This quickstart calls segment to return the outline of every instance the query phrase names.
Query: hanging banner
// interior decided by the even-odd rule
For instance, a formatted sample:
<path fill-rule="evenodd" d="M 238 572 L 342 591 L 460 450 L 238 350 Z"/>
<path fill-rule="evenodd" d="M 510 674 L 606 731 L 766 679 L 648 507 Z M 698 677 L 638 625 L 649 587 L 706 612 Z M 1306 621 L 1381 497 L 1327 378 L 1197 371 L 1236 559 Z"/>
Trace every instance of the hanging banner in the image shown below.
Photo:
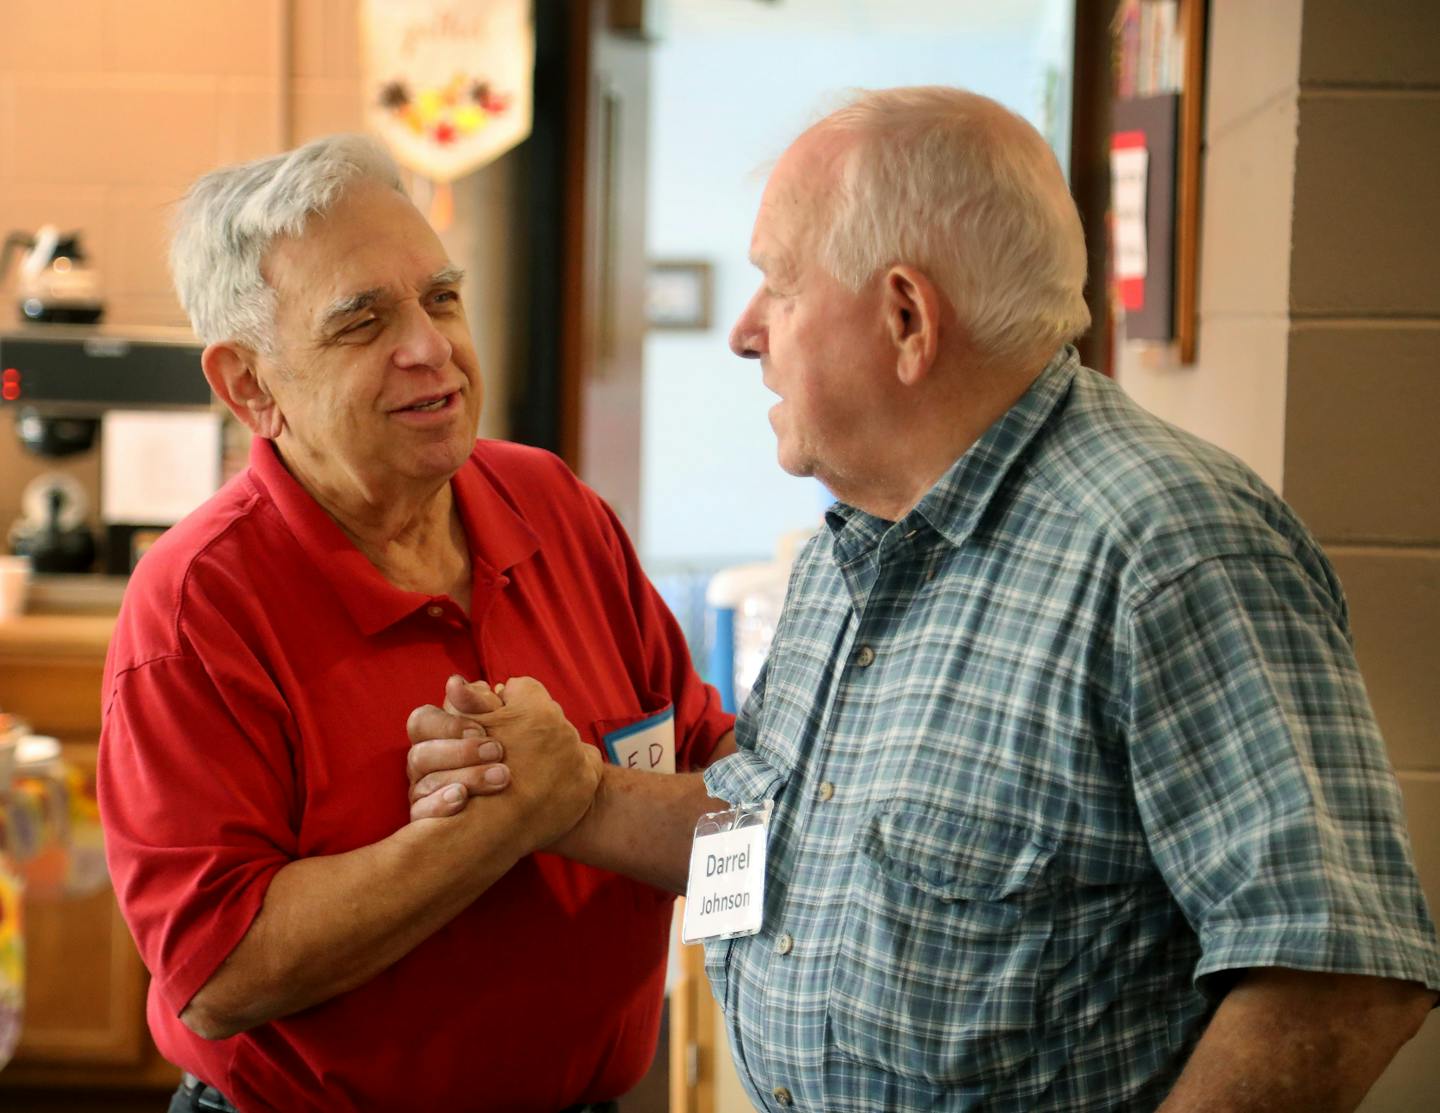
<path fill-rule="evenodd" d="M 534 40 L 530 0 L 362 0 L 363 76 L 367 126 L 384 141 L 400 164 L 437 183 L 451 182 L 500 156 L 528 136 L 532 125 Z"/>

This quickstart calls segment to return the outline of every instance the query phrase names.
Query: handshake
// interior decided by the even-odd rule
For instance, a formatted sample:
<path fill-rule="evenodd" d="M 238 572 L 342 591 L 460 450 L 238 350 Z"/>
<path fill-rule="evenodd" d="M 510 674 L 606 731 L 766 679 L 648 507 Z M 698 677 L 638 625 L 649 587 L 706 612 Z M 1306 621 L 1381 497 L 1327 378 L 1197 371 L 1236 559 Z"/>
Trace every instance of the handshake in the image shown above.
<path fill-rule="evenodd" d="M 471 796 L 492 796 L 504 793 L 530 831 L 535 849 L 550 849 L 579 824 L 593 807 L 604 764 L 598 749 L 583 742 L 559 706 L 540 682 L 524 676 L 492 688 L 482 681 L 467 683 L 458 674 L 447 681 L 443 706 L 427 705 L 415 709 L 408 718 L 407 731 L 411 744 L 407 759 L 411 820 L 440 819 L 463 812 Z"/>

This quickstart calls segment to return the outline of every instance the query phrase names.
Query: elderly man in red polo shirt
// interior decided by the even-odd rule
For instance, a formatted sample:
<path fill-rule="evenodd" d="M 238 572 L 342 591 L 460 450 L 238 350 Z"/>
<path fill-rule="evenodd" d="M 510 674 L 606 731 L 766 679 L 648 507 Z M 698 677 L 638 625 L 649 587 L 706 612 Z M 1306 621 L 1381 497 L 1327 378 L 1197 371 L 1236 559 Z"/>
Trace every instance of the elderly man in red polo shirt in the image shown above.
<path fill-rule="evenodd" d="M 204 343 L 203 369 L 216 394 L 255 434 L 249 468 L 154 546 L 132 577 L 106 667 L 99 779 L 109 861 L 121 907 L 151 974 L 148 1020 L 162 1053 L 188 1073 L 171 1109 L 555 1111 L 601 1107 L 639 1080 L 655 1052 L 671 906 L 669 895 L 607 871 L 668 824 L 687 825 L 706 799 L 698 776 L 659 776 L 601 765 L 604 743 L 639 733 L 681 774 L 733 750 L 732 720 L 694 673 L 682 638 L 608 507 L 546 452 L 474 439 L 483 389 L 461 302 L 461 274 L 402 190 L 393 162 L 368 139 L 337 137 L 201 178 L 186 200 L 171 256 L 179 296 Z M 501 717 L 474 744 L 496 794 L 471 800 L 458 822 L 408 818 L 405 718 L 457 674 L 510 680 Z M 640 796 L 654 808 L 608 808 L 605 799 Z"/>

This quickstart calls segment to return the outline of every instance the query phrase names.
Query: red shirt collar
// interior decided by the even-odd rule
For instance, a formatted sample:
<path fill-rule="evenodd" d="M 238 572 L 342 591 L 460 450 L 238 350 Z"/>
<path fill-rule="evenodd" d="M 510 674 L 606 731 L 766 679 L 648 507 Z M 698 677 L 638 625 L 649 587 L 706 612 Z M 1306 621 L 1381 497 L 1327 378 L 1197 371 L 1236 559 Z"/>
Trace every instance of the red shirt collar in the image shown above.
<path fill-rule="evenodd" d="M 323 571 L 361 632 L 370 636 L 443 598 L 396 587 L 360 552 L 335 521 L 291 475 L 270 439 L 255 437 L 250 449 L 250 471 L 253 481 L 268 496 L 310 560 Z M 479 615 L 499 588 L 508 582 L 503 573 L 539 550 L 539 538 L 520 515 L 482 473 L 477 447 L 450 482 L 469 546 L 472 566 L 472 614 Z"/>

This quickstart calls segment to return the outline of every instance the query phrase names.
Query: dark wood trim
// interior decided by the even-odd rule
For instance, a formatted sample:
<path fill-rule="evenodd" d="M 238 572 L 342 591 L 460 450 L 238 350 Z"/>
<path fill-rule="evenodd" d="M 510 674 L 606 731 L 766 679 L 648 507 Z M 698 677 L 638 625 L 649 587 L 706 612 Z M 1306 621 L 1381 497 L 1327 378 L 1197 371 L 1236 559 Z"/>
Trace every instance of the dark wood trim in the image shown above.
<path fill-rule="evenodd" d="M 1206 0 L 1182 0 L 1179 17 L 1185 34 L 1185 67 L 1178 141 L 1176 236 L 1175 325 L 1181 364 L 1192 364 L 1196 360 L 1200 214 L 1201 202 L 1201 169 L 1203 149 L 1203 107 L 1205 96 Z"/>
<path fill-rule="evenodd" d="M 589 340 L 590 315 L 586 307 L 585 270 L 588 246 L 586 232 L 586 182 L 587 148 L 590 138 L 592 40 L 598 0 L 579 0 L 565 5 L 568 34 L 566 115 L 569 125 L 565 138 L 564 163 L 563 233 L 558 410 L 558 452 L 573 471 L 579 473 L 583 384 Z"/>
<path fill-rule="evenodd" d="M 582 299 L 584 244 L 584 164 L 589 48 L 589 5 L 568 0 L 535 0 L 534 15 L 536 47 L 532 136 L 516 151 L 522 160 L 520 204 L 524 231 L 526 266 L 516 280 L 524 283 L 526 313 L 526 357 L 512 394 L 509 417 L 509 439 L 553 451 L 577 469 L 584 316 Z"/>
<path fill-rule="evenodd" d="M 1109 303 L 1108 226 L 1110 184 L 1109 155 L 1112 91 L 1111 60 L 1111 27 L 1118 0 L 1076 0 L 1073 50 L 1070 167 L 1071 188 L 1078 207 L 1086 239 L 1088 272 L 1085 298 L 1093 319 L 1090 330 L 1076 342 L 1080 356 L 1085 365 L 1112 375 L 1112 332 Z"/>

